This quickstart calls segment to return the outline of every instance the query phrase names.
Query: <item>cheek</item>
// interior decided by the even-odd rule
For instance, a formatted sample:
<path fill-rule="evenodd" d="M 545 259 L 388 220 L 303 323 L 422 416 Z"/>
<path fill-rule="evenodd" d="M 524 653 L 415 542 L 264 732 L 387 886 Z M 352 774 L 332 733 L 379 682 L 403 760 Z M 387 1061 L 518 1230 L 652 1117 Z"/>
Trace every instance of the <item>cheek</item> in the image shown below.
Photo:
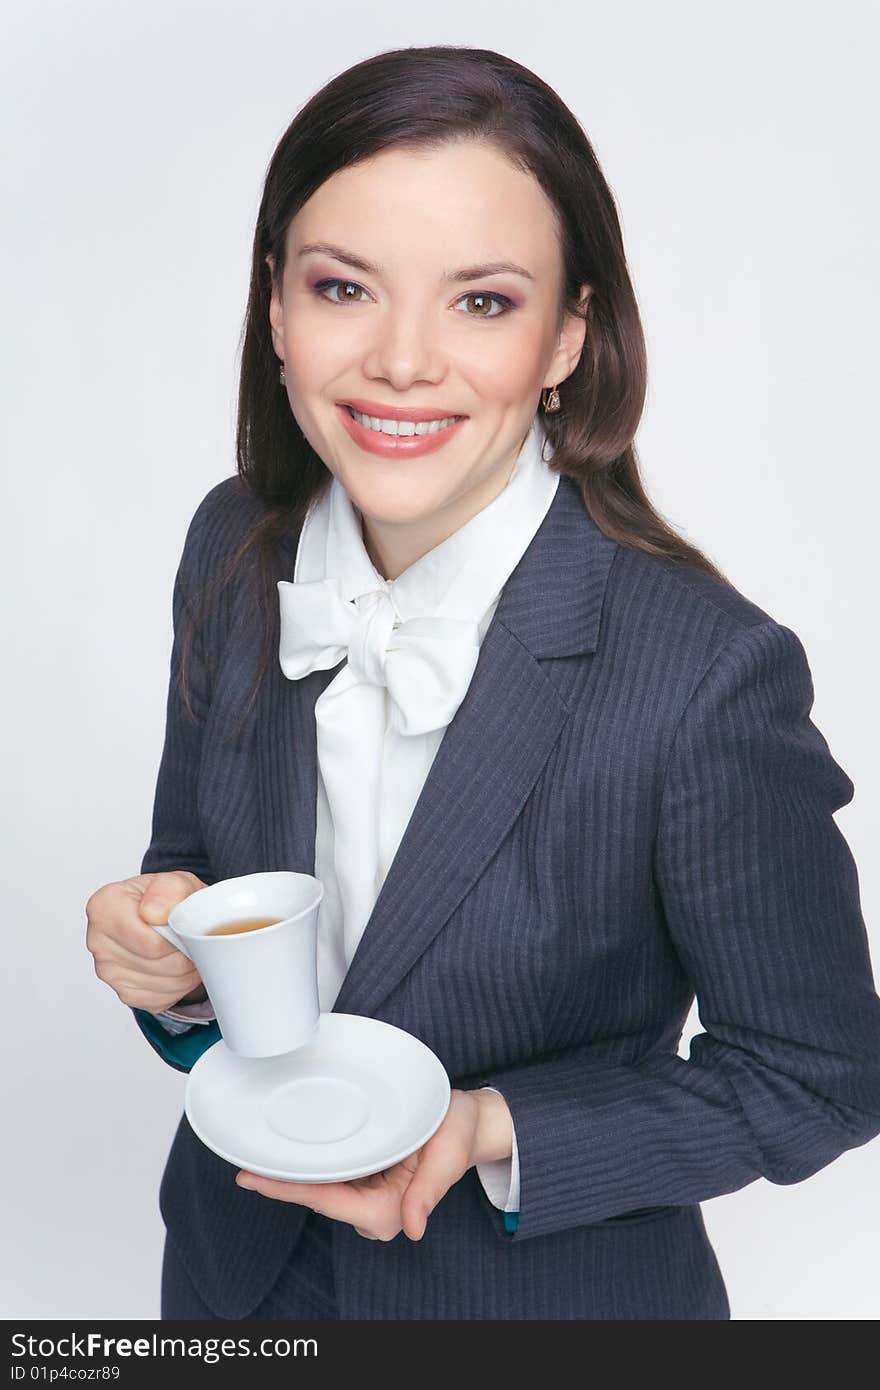
<path fill-rule="evenodd" d="M 294 381 L 302 391 L 320 390 L 327 381 L 332 379 L 338 358 L 327 335 L 308 335 L 301 330 L 298 334 L 286 337 L 286 354 L 288 365 L 288 378 Z"/>
<path fill-rule="evenodd" d="M 304 387 L 320 391 L 352 359 L 352 335 L 334 322 L 333 316 L 318 312 L 313 304 L 303 299 L 296 304 L 285 327 L 286 356 L 292 372 Z"/>
<path fill-rule="evenodd" d="M 531 330 L 523 332 L 499 334 L 498 338 L 470 356 L 468 375 L 483 398 L 512 403 L 519 401 L 536 390 L 543 374 L 543 360 L 537 335 Z"/>

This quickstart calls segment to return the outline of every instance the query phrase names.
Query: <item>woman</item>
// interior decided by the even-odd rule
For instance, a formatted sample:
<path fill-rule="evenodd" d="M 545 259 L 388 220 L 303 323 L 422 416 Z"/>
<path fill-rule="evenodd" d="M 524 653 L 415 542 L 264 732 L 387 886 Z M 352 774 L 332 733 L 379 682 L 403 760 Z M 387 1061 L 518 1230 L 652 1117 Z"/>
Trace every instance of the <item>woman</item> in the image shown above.
<path fill-rule="evenodd" d="M 551 88 L 499 53 L 438 46 L 379 54 L 335 78 L 296 116 L 271 159 L 256 230 L 241 376 L 237 475 L 208 492 L 190 526 L 174 590 L 175 642 L 152 837 L 138 877 L 101 888 L 89 901 L 89 950 L 157 1053 L 184 1072 L 220 1034 L 197 973 L 147 926 L 200 885 L 266 868 L 315 872 L 327 888 L 318 930 L 321 1009 L 377 1016 L 421 1038 L 442 1060 L 453 1086 L 449 1113 L 432 1140 L 395 1167 L 361 1182 L 298 1185 L 240 1172 L 201 1143 L 182 1117 L 163 1178 L 163 1317 L 729 1319 L 729 1301 L 698 1203 L 756 1180 L 797 1183 L 880 1132 L 880 1019 L 852 856 L 832 817 L 855 790 L 809 717 L 813 685 L 801 640 L 747 599 L 658 516 L 642 489 L 633 441 L 646 393 L 645 348 L 613 199 L 582 129 Z M 703 1026 L 685 1060 L 676 1051 L 695 994 Z"/>

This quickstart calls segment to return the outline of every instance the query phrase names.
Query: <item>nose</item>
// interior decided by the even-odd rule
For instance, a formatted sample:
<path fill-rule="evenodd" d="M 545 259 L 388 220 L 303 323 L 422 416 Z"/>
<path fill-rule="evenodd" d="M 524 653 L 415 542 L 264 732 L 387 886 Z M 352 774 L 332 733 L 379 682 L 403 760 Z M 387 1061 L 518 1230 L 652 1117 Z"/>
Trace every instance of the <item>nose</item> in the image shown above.
<path fill-rule="evenodd" d="M 386 380 L 397 391 L 404 393 L 417 381 L 440 383 L 445 376 L 446 368 L 437 325 L 432 322 L 430 314 L 416 306 L 410 305 L 396 310 L 390 309 L 377 320 L 375 335 L 363 365 L 365 375 L 372 380 Z"/>

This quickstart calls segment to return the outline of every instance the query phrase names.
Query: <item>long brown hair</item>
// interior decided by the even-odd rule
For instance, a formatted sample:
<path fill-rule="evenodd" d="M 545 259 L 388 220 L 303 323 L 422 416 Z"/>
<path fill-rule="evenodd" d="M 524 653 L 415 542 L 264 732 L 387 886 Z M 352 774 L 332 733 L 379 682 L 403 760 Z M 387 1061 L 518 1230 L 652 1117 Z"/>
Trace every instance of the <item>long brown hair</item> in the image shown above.
<path fill-rule="evenodd" d="M 268 166 L 254 235 L 248 304 L 243 329 L 236 444 L 238 477 L 264 508 L 221 573 L 203 590 L 203 601 L 241 569 L 246 555 L 253 550 L 258 558 L 258 608 L 264 623 L 261 662 L 246 712 L 250 709 L 278 641 L 279 539 L 303 521 L 309 502 L 328 486 L 332 475 L 300 431 L 279 378 L 279 361 L 271 340 L 269 307 L 274 275 L 279 283 L 284 272 L 287 228 L 298 210 L 332 174 L 391 148 L 434 149 L 462 139 L 487 143 L 536 180 L 556 210 L 564 268 L 560 312 L 586 316 L 587 334 L 578 366 L 560 387 L 561 410 L 541 416 L 554 450 L 549 467 L 577 481 L 588 513 L 606 535 L 623 545 L 695 566 L 728 582 L 713 562 L 674 531 L 653 507 L 643 487 L 634 439 L 648 389 L 645 342 L 613 197 L 584 130 L 553 89 L 522 64 L 491 50 L 442 45 L 388 50 L 352 66 L 323 86 L 301 109 L 281 137 Z M 182 646 L 181 677 L 185 701 L 189 704 L 186 674 L 189 642 L 200 614 L 195 616 Z M 593 287 L 585 311 L 579 308 L 581 284 Z"/>

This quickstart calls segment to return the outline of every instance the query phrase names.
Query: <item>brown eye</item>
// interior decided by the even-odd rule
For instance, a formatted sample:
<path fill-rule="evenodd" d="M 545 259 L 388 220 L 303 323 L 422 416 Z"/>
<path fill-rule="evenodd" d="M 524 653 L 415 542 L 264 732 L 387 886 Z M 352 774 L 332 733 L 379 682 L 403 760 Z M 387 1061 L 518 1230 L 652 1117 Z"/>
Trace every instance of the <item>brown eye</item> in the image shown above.
<path fill-rule="evenodd" d="M 354 282 L 350 282 L 339 279 L 328 279 L 318 282 L 314 287 L 315 292 L 322 298 L 330 298 L 331 302 L 339 304 L 344 303 L 356 303 L 361 302 L 357 296 L 363 292 L 362 287 Z M 325 290 L 334 290 L 341 287 L 342 292 L 340 296 L 335 298 L 324 293 Z"/>
<path fill-rule="evenodd" d="M 480 294 L 472 294 L 466 297 L 468 302 L 476 309 L 477 316 L 490 316 L 491 296 Z"/>
<path fill-rule="evenodd" d="M 500 317 L 514 306 L 506 297 L 482 292 L 473 292 L 464 296 L 460 302 L 466 306 L 466 316 L 488 318 Z M 491 312 L 490 308 L 493 303 L 499 306 L 499 312 Z M 468 306 L 473 306 L 473 310 Z"/>

